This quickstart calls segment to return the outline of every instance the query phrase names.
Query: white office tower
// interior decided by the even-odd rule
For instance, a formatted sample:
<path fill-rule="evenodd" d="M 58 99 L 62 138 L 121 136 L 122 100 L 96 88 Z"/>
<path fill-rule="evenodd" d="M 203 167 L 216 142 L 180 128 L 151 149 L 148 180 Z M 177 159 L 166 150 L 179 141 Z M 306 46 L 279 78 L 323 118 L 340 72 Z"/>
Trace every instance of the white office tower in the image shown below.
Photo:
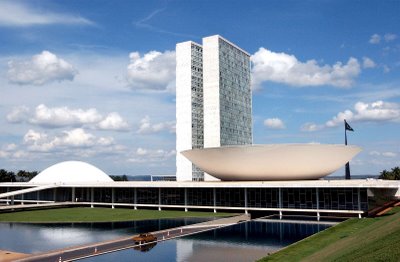
<path fill-rule="evenodd" d="M 177 140 L 176 144 L 177 158 L 177 181 L 186 181 L 215 180 L 212 176 L 205 174 L 179 153 L 184 150 L 196 148 L 252 144 L 252 130 L 250 74 L 250 58 L 249 54 L 219 35 L 203 38 L 203 47 L 193 42 L 186 42 L 177 44 L 176 49 L 176 128 Z"/>
<path fill-rule="evenodd" d="M 176 44 L 176 149 L 177 153 L 176 158 L 177 174 L 176 172 L 177 181 L 200 181 L 204 180 L 204 173 L 178 152 L 190 149 L 197 148 L 203 148 L 204 142 L 203 137 L 203 79 L 202 75 L 203 71 L 202 56 L 202 47 L 194 42 L 189 41 Z"/>

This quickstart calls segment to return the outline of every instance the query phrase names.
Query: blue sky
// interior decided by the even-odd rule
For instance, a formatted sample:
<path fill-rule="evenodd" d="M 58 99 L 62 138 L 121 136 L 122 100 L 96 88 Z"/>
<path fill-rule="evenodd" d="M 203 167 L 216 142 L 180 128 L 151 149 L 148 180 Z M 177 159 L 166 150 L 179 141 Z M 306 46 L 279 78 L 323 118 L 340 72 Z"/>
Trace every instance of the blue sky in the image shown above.
<path fill-rule="evenodd" d="M 175 43 L 190 40 L 201 43 L 201 37 L 219 34 L 251 53 L 253 90 L 253 130 L 254 143 L 344 143 L 343 117 L 356 131 L 349 134 L 349 143 L 361 146 L 363 150 L 351 163 L 352 174 L 375 174 L 400 164 L 400 5 L 400 1 L 72 1 L 0 1 L 0 167 L 11 170 L 42 170 L 52 164 L 66 160 L 83 160 L 95 165 L 112 175 L 175 174 Z M 342 175 L 345 170 L 339 170 L 335 175 Z"/>

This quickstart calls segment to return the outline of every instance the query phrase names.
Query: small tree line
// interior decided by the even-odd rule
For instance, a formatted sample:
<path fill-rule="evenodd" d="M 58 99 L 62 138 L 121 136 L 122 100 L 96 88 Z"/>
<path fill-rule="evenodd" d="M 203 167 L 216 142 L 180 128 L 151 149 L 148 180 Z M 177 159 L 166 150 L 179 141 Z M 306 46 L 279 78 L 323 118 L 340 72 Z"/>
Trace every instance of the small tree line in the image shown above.
<path fill-rule="evenodd" d="M 397 167 L 392 168 L 391 171 L 383 170 L 380 174 L 379 178 L 381 179 L 392 180 L 400 180 L 400 167 L 397 166 Z"/>
<path fill-rule="evenodd" d="M 4 169 L 0 169 L 0 182 L 26 182 L 30 180 L 38 174 L 40 172 L 36 171 L 30 172 L 31 171 L 20 170 L 16 173 L 12 171 L 8 171 Z"/>

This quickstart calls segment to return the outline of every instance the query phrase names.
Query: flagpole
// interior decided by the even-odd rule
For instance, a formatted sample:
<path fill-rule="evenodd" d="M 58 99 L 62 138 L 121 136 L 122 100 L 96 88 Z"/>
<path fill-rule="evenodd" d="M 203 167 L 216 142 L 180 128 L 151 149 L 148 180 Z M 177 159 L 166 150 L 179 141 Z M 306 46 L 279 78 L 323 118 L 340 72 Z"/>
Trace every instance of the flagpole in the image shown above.
<path fill-rule="evenodd" d="M 347 162 L 345 166 L 345 179 L 347 180 L 351 179 L 350 173 L 350 169 L 349 162 Z M 345 144 L 347 147 L 347 133 L 346 120 L 344 120 L 345 132 Z"/>

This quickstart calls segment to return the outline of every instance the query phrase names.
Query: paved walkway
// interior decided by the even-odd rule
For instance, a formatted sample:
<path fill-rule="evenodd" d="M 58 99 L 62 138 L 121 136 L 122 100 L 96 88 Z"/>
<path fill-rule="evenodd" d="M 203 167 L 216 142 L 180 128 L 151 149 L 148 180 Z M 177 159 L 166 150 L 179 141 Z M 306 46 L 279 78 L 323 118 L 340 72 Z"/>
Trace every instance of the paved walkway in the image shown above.
<path fill-rule="evenodd" d="M 109 241 L 68 248 L 60 250 L 51 251 L 44 253 L 32 255 L 26 258 L 21 259 L 16 261 L 72 261 L 89 257 L 100 255 L 130 248 L 140 248 L 145 245 L 138 245 L 133 242 L 132 236 Z M 157 237 L 157 241 L 146 243 L 151 245 L 163 241 L 194 234 L 223 227 L 250 220 L 249 215 L 238 215 L 240 216 L 229 217 L 186 226 L 153 232 L 150 232 Z"/>

